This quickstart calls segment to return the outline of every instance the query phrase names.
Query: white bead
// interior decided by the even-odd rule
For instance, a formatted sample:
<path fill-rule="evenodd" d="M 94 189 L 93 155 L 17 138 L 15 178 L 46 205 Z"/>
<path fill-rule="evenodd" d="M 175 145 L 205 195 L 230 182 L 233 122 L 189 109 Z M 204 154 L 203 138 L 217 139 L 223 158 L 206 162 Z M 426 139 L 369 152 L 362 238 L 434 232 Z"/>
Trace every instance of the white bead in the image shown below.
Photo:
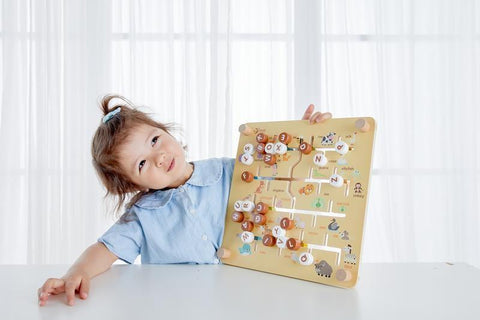
<path fill-rule="evenodd" d="M 249 153 L 247 154 L 253 155 L 255 151 L 254 145 L 249 143 L 245 145 L 243 149 L 244 153 Z"/>
<path fill-rule="evenodd" d="M 274 149 L 276 153 L 282 155 L 286 153 L 287 151 L 287 147 L 284 143 L 280 142 L 278 142 L 274 145 Z"/>
<path fill-rule="evenodd" d="M 251 212 L 255 208 L 255 204 L 251 201 L 249 200 L 245 200 L 247 201 L 243 201 L 242 207 L 242 211 L 247 212 Z"/>
<path fill-rule="evenodd" d="M 328 162 L 328 160 L 324 153 L 317 153 L 313 158 L 313 160 L 314 164 L 320 167 L 325 166 Z"/>
<path fill-rule="evenodd" d="M 240 160 L 243 164 L 247 165 L 251 165 L 252 164 L 254 160 L 252 155 L 248 153 L 243 153 L 240 158 Z"/>
<path fill-rule="evenodd" d="M 253 233 L 248 231 L 243 231 L 245 232 L 242 232 L 241 236 L 240 236 L 243 243 L 249 243 L 253 242 L 254 238 L 254 234 Z"/>
<path fill-rule="evenodd" d="M 283 236 L 279 236 L 278 238 L 277 236 L 276 245 L 277 247 L 282 248 L 282 249 L 286 247 L 287 239 L 287 238 Z"/>
<path fill-rule="evenodd" d="M 338 188 L 342 186 L 344 182 L 344 178 L 337 174 L 333 174 L 330 178 L 330 185 L 331 185 Z"/>
<path fill-rule="evenodd" d="M 349 148 L 348 144 L 343 141 L 338 141 L 335 145 L 335 149 L 338 153 L 342 155 L 346 154 L 349 150 Z"/>
<path fill-rule="evenodd" d="M 283 229 L 278 225 L 277 225 L 272 228 L 272 235 L 277 238 L 281 236 L 285 236 L 286 232 L 287 231 Z"/>
<path fill-rule="evenodd" d="M 305 265 L 306 266 L 310 265 L 314 262 L 314 258 L 313 255 L 307 252 L 305 252 L 300 255 L 298 260 L 301 265 Z"/>
<path fill-rule="evenodd" d="M 268 154 L 275 154 L 274 144 L 272 143 L 267 143 L 265 146 L 265 152 Z"/>
<path fill-rule="evenodd" d="M 242 211 L 243 203 L 243 201 L 239 200 L 234 203 L 234 207 L 235 211 Z"/>

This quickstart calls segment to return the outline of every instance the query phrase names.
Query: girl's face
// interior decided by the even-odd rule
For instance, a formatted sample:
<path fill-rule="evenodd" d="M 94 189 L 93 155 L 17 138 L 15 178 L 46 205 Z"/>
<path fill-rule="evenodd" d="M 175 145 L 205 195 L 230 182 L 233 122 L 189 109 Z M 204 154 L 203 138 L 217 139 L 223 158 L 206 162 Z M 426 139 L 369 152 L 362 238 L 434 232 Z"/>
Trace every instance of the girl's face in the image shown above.
<path fill-rule="evenodd" d="M 193 165 L 185 161 L 185 154 L 181 145 L 170 135 L 162 129 L 150 126 L 145 124 L 141 124 L 132 129 L 126 141 L 119 147 L 120 157 L 120 163 L 124 171 L 132 182 L 140 186 L 142 190 L 151 189 L 175 188 L 185 183 L 189 178 L 193 172 Z"/>

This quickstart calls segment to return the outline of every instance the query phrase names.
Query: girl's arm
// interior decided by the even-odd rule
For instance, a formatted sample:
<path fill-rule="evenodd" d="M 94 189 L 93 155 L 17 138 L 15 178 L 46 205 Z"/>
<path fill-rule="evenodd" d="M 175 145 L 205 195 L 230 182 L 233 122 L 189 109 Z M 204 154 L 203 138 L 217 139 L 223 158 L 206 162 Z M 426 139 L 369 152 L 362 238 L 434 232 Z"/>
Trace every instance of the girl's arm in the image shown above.
<path fill-rule="evenodd" d="M 81 298 L 86 299 L 89 291 L 90 283 L 90 279 L 110 268 L 111 266 L 118 258 L 106 248 L 104 244 L 97 242 L 86 249 L 70 268 L 62 278 L 51 278 L 46 281 L 41 288 L 38 289 L 39 305 L 41 306 L 45 305 L 49 295 L 52 294 L 56 295 L 65 292 L 67 296 L 67 301 L 69 305 L 73 305 L 74 303 L 75 292 L 78 291 Z"/>

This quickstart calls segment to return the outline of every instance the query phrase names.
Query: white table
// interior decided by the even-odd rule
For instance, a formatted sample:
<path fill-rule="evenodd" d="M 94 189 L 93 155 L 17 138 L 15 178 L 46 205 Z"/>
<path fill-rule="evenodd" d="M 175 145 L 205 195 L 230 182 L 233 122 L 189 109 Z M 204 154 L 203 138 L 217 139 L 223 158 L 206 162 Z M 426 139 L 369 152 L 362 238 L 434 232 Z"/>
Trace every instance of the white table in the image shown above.
<path fill-rule="evenodd" d="M 39 307 L 37 301 L 37 290 L 47 278 L 61 276 L 69 267 L 65 265 L 28 266 L 0 265 L 0 280 L 1 286 L 0 319 L 229 319 L 393 319 L 480 319 L 480 270 L 465 264 L 436 263 L 432 264 L 361 264 L 359 281 L 354 289 L 343 289 L 225 265 L 115 265 L 108 271 L 93 279 L 88 300 L 77 299 L 74 307 L 67 306 L 65 295 L 51 296 L 45 307 Z"/>

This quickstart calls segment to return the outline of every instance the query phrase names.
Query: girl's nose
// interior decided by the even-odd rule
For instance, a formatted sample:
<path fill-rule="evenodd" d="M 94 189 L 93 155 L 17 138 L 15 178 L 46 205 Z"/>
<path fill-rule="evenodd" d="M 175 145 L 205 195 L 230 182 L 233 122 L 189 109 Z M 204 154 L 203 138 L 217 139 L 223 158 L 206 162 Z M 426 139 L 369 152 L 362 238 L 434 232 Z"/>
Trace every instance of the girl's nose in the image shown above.
<path fill-rule="evenodd" d="M 165 165 L 166 155 L 164 152 L 160 152 L 156 154 L 154 160 L 155 164 L 157 167 L 161 167 Z"/>

